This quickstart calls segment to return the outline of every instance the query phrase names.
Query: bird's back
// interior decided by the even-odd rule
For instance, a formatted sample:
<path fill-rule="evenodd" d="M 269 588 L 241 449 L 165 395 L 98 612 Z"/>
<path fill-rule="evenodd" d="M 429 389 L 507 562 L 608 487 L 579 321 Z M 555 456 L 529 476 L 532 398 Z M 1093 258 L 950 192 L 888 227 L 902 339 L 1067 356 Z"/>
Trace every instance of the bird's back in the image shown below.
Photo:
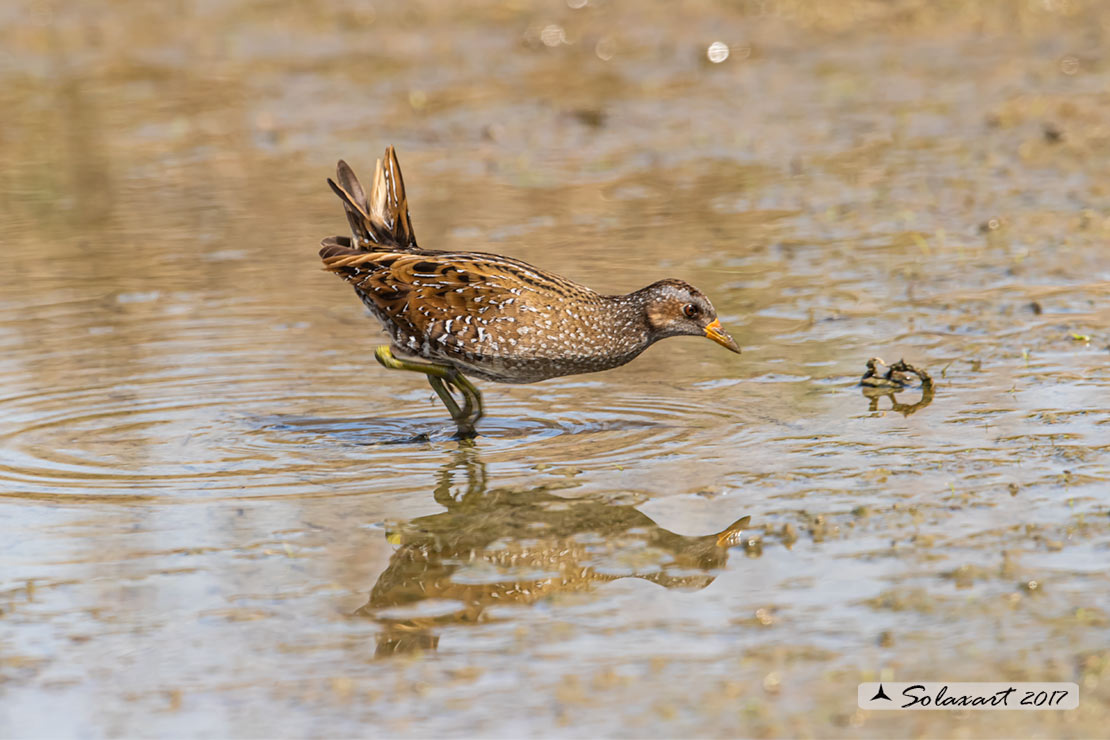
<path fill-rule="evenodd" d="M 515 259 L 482 252 L 447 252 L 424 250 L 417 245 L 407 207 L 407 198 L 395 154 L 390 146 L 383 162 L 379 161 L 369 200 L 351 169 L 340 161 L 337 182 L 328 182 L 344 202 L 353 237 L 328 237 L 319 252 L 325 268 L 343 277 L 382 324 L 399 350 L 425 359 L 448 363 L 470 374 L 503 382 L 530 382 L 560 375 L 606 369 L 625 363 L 644 349 L 645 326 L 624 296 L 603 296 L 588 288 Z"/>

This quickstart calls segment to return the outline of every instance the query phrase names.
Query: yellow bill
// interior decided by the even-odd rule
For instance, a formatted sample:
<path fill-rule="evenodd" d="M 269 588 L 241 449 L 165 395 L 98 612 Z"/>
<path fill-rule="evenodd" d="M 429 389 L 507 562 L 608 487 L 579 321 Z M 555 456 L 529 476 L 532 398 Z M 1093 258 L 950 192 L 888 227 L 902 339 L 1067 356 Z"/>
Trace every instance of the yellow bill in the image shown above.
<path fill-rule="evenodd" d="M 739 347 L 727 332 L 725 332 L 721 326 L 719 319 L 715 319 L 705 328 L 705 333 L 706 337 L 726 348 L 736 353 L 742 353 Z"/>

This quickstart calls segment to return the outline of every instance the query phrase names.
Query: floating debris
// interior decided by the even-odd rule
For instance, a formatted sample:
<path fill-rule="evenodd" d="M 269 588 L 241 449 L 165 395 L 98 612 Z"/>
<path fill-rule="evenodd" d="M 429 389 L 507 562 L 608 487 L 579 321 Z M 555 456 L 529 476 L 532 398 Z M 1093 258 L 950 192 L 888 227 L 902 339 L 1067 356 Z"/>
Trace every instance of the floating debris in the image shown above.
<path fill-rule="evenodd" d="M 728 59 L 730 50 L 727 44 L 721 41 L 715 41 L 707 47 L 707 57 L 710 62 L 716 64 L 722 63 Z"/>
<path fill-rule="evenodd" d="M 929 405 L 933 399 L 934 391 L 933 381 L 928 373 L 901 360 L 888 366 L 881 358 L 871 358 L 867 363 L 867 369 L 860 381 L 864 395 L 870 399 L 869 411 L 874 412 L 879 410 L 878 405 L 880 397 L 889 396 L 892 405 L 890 410 L 895 411 L 907 416 Z M 901 403 L 895 398 L 895 394 L 911 385 L 913 376 L 919 378 L 922 397 L 914 404 Z"/>
<path fill-rule="evenodd" d="M 866 365 L 866 371 L 861 379 L 860 384 L 867 387 L 880 388 L 902 389 L 911 384 L 910 376 L 915 375 L 921 382 L 922 387 L 931 389 L 933 384 L 932 379 L 926 371 L 918 369 L 902 360 L 887 366 L 881 358 L 870 358 Z M 881 371 L 886 367 L 885 374 Z"/>

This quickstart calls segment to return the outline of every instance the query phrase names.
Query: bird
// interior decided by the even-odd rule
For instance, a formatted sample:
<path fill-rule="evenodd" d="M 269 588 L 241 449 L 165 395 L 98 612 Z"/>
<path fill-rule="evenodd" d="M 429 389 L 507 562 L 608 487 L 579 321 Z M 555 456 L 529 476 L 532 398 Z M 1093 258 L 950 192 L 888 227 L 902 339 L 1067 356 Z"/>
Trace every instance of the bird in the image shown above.
<path fill-rule="evenodd" d="M 390 344 L 376 347 L 375 358 L 384 368 L 423 373 L 453 419 L 460 438 L 473 437 L 484 410 L 481 393 L 468 376 L 501 383 L 526 384 L 561 376 L 601 371 L 627 364 L 660 339 L 681 335 L 703 336 L 738 354 L 742 350 L 723 328 L 708 297 L 689 283 L 667 278 L 625 295 L 607 295 L 514 258 L 486 252 L 426 250 L 418 246 L 411 221 L 403 178 L 394 148 L 389 146 L 376 166 L 369 197 L 346 161 L 338 161 L 336 177 L 326 182 L 342 202 L 352 235 L 323 238 L 319 252 L 324 268 L 345 280 L 390 337 Z"/>

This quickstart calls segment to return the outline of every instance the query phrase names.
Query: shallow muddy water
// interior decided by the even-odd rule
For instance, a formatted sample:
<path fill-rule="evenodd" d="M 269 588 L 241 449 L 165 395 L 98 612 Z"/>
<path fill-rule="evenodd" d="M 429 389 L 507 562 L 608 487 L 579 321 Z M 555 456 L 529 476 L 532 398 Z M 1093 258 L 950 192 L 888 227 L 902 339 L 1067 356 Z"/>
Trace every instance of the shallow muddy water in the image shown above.
<path fill-rule="evenodd" d="M 749 3 L 646 6 L 581 3 L 381 6 L 178 3 L 163 17 L 141 3 L 16 3 L 0 12 L 0 214 L 4 227 L 0 319 L 0 736 L 475 736 L 1089 736 L 1103 733 L 1110 708 L 1110 186 L 1110 69 L 1105 54 L 1110 12 L 1097 3 Z M 347 286 L 318 269 L 318 239 L 347 231 L 339 203 L 323 183 L 341 156 L 367 177 L 386 144 L 397 146 L 421 245 L 505 253 L 613 293 L 671 276 L 706 291 L 744 352 L 739 357 L 701 339 L 669 339 L 622 369 L 519 387 L 480 383 L 488 413 L 474 442 L 453 440 L 448 418 L 422 378 L 382 370 L 371 355 L 382 337 Z M 875 680 L 1077 681 L 1082 701 L 1075 712 L 882 714 L 856 710 L 856 683 Z M 857 383 L 870 356 L 927 367 L 936 389 L 870 397 Z M 705 59 L 715 39 L 731 49 L 719 65 Z"/>

